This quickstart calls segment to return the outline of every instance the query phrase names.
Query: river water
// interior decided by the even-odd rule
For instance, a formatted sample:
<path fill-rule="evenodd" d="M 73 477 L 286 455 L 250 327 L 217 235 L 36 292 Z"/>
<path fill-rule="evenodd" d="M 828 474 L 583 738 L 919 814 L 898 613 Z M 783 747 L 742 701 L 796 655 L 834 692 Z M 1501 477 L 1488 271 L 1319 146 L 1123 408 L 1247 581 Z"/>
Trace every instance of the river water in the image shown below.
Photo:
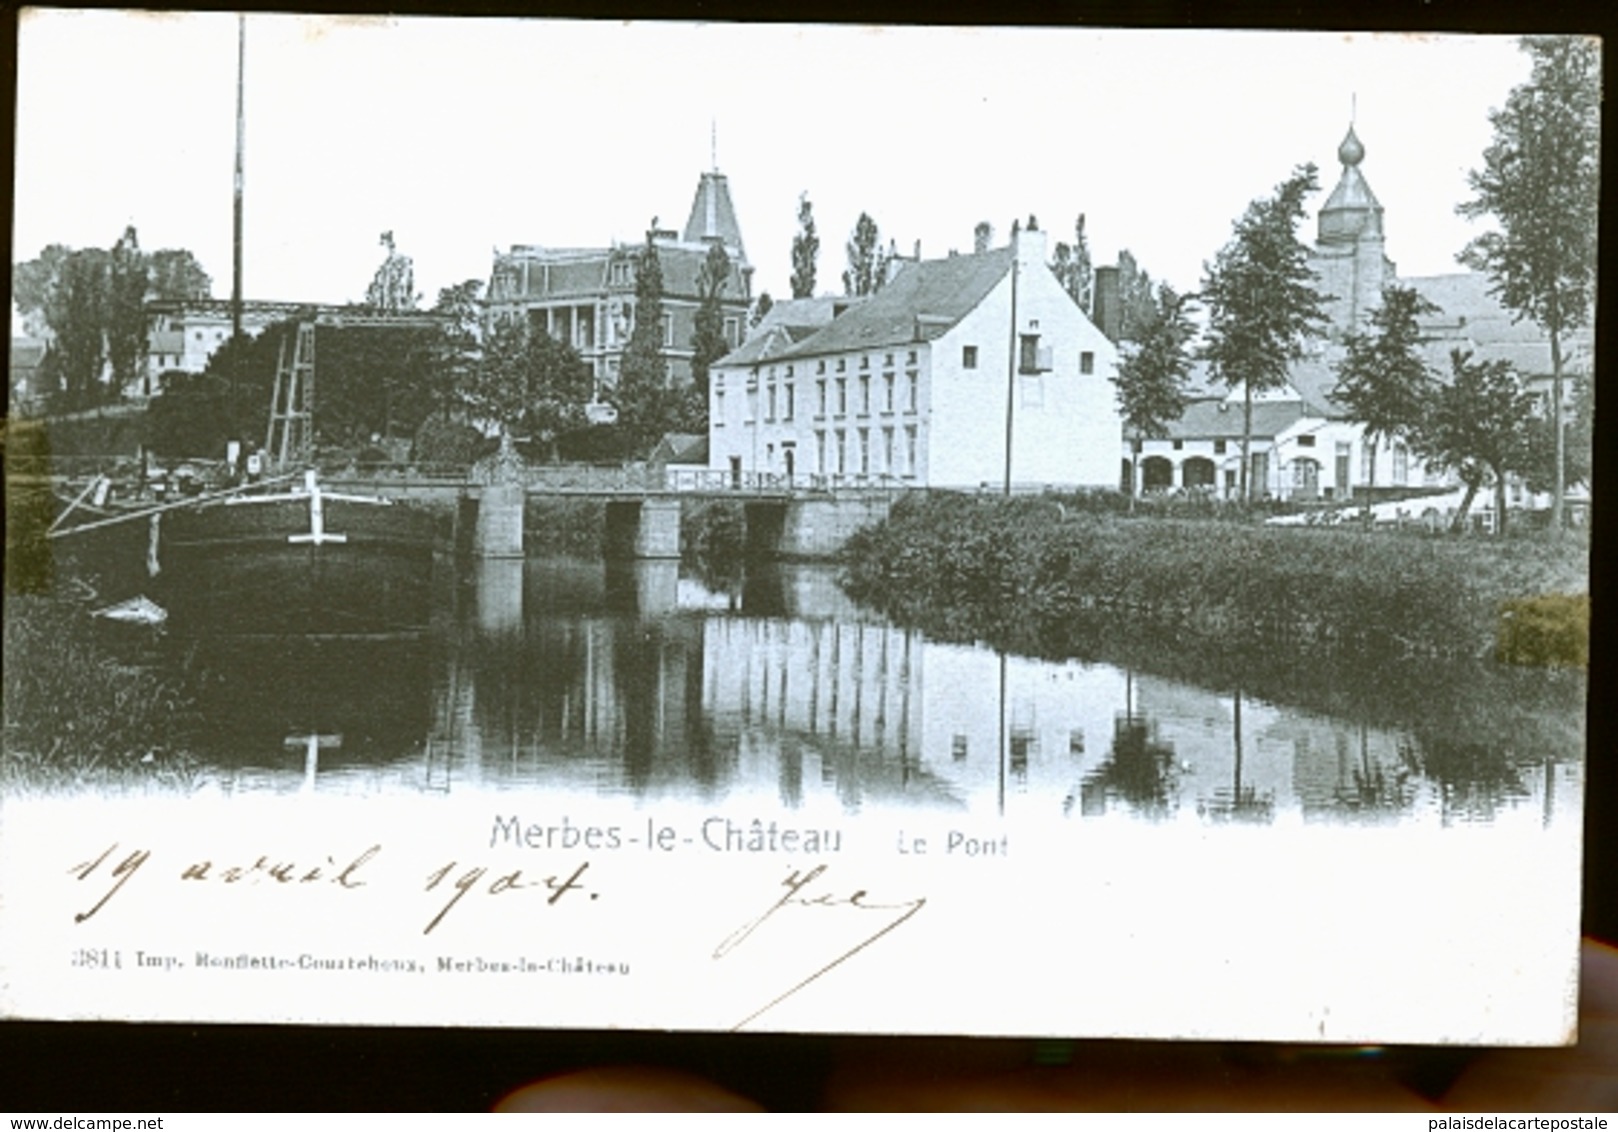
<path fill-rule="evenodd" d="M 706 803 L 745 801 L 796 810 L 920 810 L 972 816 L 1132 822 L 1578 825 L 1583 761 L 1583 680 L 1565 673 L 1501 672 L 1491 665 L 1427 668 L 1390 680 L 1388 672 L 1328 673 L 1308 654 L 1278 667 L 1299 677 L 1278 680 L 1273 656 L 1251 676 L 1227 663 L 1189 680 L 1185 666 L 1012 656 L 984 646 L 936 641 L 854 604 L 826 566 L 755 566 L 734 582 L 705 582 L 674 562 L 624 564 L 554 558 L 437 566 L 418 632 L 280 639 L 231 636 L 229 610 L 212 609 L 205 624 L 176 624 L 159 651 L 160 663 L 187 672 L 200 709 L 193 740 L 202 780 L 227 791 L 316 792 L 341 795 L 531 790 Z"/>

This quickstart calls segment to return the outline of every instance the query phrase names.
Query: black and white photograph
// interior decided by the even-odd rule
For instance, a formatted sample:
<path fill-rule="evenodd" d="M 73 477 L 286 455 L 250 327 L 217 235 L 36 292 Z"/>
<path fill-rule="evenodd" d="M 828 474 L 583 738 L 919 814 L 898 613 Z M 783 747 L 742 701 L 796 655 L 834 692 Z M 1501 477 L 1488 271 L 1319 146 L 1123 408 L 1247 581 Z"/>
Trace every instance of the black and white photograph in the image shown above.
<path fill-rule="evenodd" d="M 1564 1045 L 1576 1019 L 1589 650 L 1601 41 L 1573 35 L 744 24 L 26 9 L 19 20 L 8 429 L 4 740 L 0 761 L 0 1014 L 22 1018 Z"/>

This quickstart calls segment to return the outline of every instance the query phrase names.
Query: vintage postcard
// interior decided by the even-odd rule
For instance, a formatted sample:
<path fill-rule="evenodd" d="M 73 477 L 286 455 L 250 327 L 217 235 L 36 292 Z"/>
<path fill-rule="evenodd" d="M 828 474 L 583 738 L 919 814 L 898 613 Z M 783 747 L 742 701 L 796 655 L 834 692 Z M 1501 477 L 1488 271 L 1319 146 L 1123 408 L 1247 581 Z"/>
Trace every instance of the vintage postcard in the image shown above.
<path fill-rule="evenodd" d="M 0 821 L 0 1016 L 31 1018 L 1555 1045 L 1575 1039 L 1586 680 L 1599 41 L 1552 37 L 622 23 L 36 10 L 20 15 Z"/>

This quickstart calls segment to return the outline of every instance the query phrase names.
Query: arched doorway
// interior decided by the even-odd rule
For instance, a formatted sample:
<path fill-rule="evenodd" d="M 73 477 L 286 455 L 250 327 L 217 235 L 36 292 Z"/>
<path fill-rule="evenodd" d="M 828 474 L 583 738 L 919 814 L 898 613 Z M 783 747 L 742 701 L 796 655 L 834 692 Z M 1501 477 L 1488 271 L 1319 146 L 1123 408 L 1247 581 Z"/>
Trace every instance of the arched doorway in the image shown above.
<path fill-rule="evenodd" d="M 1182 466 L 1181 478 L 1182 486 L 1188 489 L 1205 489 L 1214 488 L 1216 481 L 1216 469 L 1212 460 L 1205 457 L 1198 456 L 1187 459 Z"/>
<path fill-rule="evenodd" d="M 1292 499 L 1310 501 L 1318 499 L 1320 491 L 1320 473 L 1321 467 L 1318 461 L 1307 457 L 1300 457 L 1292 461 Z"/>
<path fill-rule="evenodd" d="M 1148 456 L 1142 461 L 1143 491 L 1167 490 L 1173 487 L 1173 463 L 1163 456 Z"/>

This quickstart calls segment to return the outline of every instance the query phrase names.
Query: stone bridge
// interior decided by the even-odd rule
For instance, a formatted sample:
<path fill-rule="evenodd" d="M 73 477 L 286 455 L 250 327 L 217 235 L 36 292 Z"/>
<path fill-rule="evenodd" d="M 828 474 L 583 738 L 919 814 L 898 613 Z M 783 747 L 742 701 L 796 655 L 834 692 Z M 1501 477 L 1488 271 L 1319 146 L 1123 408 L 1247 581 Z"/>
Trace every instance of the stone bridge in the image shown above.
<path fill-rule="evenodd" d="M 734 500 L 743 504 L 749 550 L 762 555 L 797 558 L 829 557 L 857 530 L 885 518 L 894 499 L 914 486 L 888 477 L 791 476 L 717 470 L 630 465 L 549 465 L 524 468 L 518 478 L 497 483 L 472 483 L 464 468 L 434 472 L 417 468 L 404 473 L 358 468 L 330 478 L 348 490 L 389 497 L 455 503 L 461 523 L 472 523 L 472 553 L 481 558 L 509 558 L 522 556 L 524 501 L 529 497 L 583 498 L 603 501 L 606 511 L 604 550 L 609 559 L 662 559 L 679 557 L 682 504 L 691 499 Z"/>

